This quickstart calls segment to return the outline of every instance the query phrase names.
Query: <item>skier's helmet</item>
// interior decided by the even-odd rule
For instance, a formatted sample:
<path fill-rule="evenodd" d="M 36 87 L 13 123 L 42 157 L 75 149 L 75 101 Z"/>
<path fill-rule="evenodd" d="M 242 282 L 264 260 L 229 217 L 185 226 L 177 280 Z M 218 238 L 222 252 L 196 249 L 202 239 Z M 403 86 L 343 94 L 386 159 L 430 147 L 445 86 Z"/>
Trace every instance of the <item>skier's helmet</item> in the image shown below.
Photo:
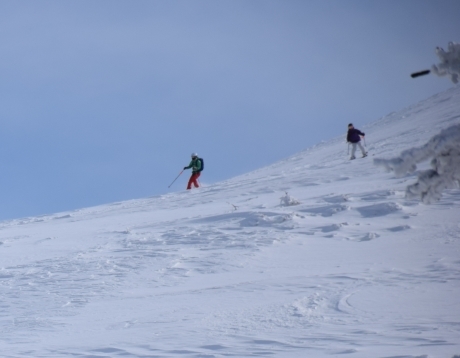
<path fill-rule="evenodd" d="M 194 152 L 194 153 L 191 154 L 192 159 L 193 158 L 197 158 L 198 156 L 198 154 Z"/>

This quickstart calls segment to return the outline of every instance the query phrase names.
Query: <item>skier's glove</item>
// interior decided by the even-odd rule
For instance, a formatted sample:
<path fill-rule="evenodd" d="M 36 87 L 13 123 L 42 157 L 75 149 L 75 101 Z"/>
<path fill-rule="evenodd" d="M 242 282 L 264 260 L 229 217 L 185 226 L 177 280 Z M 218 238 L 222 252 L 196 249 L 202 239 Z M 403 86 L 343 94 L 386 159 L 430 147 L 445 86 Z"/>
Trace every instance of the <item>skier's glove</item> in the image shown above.
<path fill-rule="evenodd" d="M 183 170 L 186 170 L 187 168 L 188 167 L 184 167 Z"/>

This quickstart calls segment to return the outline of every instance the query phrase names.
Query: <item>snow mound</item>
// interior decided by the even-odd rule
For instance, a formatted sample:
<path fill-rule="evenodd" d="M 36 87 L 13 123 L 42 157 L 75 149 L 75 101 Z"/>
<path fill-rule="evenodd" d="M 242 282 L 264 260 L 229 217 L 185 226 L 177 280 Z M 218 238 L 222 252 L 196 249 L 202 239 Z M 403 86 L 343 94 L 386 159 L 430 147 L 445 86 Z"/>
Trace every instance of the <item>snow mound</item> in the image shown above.
<path fill-rule="evenodd" d="M 374 164 L 381 166 L 390 171 L 394 171 L 397 176 L 401 176 L 410 173 L 414 172 L 417 168 L 416 164 L 420 163 L 431 158 L 431 165 L 432 169 L 421 171 L 418 176 L 418 181 L 406 188 L 406 197 L 410 199 L 415 198 L 420 198 L 424 203 L 429 204 L 434 202 L 440 199 L 444 189 L 459 187 L 460 179 L 460 125 L 458 124 L 442 130 L 438 135 L 433 136 L 425 145 L 417 148 L 413 148 L 403 151 L 399 157 L 388 159 L 374 159 Z"/>

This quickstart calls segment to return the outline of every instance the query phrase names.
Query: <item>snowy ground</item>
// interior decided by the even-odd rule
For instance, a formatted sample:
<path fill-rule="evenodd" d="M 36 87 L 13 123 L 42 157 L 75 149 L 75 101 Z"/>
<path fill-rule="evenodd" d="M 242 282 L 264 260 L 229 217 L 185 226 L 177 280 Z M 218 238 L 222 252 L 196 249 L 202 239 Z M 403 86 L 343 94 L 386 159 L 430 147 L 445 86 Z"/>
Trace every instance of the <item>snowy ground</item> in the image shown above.
<path fill-rule="evenodd" d="M 460 190 L 447 191 L 440 202 L 428 206 L 404 198 L 405 187 L 415 181 L 415 175 L 397 178 L 375 166 L 372 159 L 394 157 L 405 149 L 423 144 L 442 129 L 460 123 L 460 86 L 361 128 L 365 133 L 370 157 L 349 161 L 344 136 L 318 145 L 276 164 L 236 178 L 189 192 L 183 191 L 157 197 L 118 203 L 53 215 L 0 222 L 0 356 L 5 357 L 322 357 L 330 356 L 363 357 L 452 357 L 460 352 Z M 299 201 L 298 205 L 286 206 L 280 200 L 286 194 Z"/>

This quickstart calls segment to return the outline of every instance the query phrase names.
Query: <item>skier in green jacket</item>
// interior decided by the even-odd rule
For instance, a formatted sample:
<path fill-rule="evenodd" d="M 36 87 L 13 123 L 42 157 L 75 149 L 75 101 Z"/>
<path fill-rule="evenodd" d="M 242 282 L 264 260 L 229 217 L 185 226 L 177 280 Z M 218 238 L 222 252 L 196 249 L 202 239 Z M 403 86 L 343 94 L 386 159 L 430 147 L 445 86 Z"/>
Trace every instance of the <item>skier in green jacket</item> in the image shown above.
<path fill-rule="evenodd" d="M 187 189 L 188 190 L 190 190 L 193 184 L 195 188 L 198 188 L 199 186 L 197 179 L 199 178 L 203 169 L 203 162 L 201 158 L 199 158 L 197 153 L 192 153 L 191 156 L 191 161 L 189 165 L 185 167 L 184 166 L 184 170 L 192 168 L 192 174 L 188 182 Z"/>

